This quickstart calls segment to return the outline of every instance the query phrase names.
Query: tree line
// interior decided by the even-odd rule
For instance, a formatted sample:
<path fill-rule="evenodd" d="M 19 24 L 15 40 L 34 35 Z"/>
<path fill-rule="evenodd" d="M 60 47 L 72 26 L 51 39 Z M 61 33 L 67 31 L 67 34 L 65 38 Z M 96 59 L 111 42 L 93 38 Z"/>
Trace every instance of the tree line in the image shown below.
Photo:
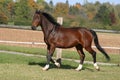
<path fill-rule="evenodd" d="M 73 5 L 69 5 L 69 1 L 67 0 L 65 1 L 67 2 L 63 3 L 60 2 L 55 5 L 54 6 L 54 2 L 52 0 L 48 3 L 43 0 L 8 0 L 0 0 L 0 24 L 6 24 L 23 25 L 31 25 L 33 15 L 36 9 L 39 9 L 46 12 L 50 14 L 55 18 L 59 17 L 63 17 L 64 19 L 63 25 L 66 27 L 83 27 L 99 29 L 107 29 L 116 30 L 120 30 L 120 4 L 115 5 L 108 2 L 104 3 L 100 3 L 99 1 L 94 2 L 96 3 L 91 3 L 87 2 L 87 3 L 82 5 L 79 3 L 77 3 Z"/>

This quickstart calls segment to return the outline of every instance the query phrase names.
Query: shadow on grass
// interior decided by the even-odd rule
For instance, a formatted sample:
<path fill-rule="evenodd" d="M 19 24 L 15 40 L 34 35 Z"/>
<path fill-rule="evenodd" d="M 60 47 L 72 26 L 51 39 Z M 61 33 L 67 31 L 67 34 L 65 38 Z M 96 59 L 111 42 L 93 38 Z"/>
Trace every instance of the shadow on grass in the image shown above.
<path fill-rule="evenodd" d="M 42 67 L 43 67 L 47 64 L 44 62 L 40 62 L 42 63 L 38 62 L 29 62 L 28 65 L 38 65 Z M 62 64 L 60 68 L 63 69 L 75 69 L 76 67 L 70 65 Z M 58 68 L 58 67 L 51 63 L 50 62 L 50 66 L 51 70 L 53 68 Z"/>
<path fill-rule="evenodd" d="M 60 68 L 61 69 L 76 69 L 77 67 L 78 66 L 74 67 L 76 66 L 72 66 L 68 64 L 69 65 L 65 64 L 62 64 Z M 43 67 L 47 64 L 44 62 L 40 62 L 42 63 L 38 62 L 29 62 L 28 65 L 38 65 L 42 67 Z M 84 66 L 82 70 L 87 70 L 91 72 L 94 72 L 94 69 L 92 69 L 86 66 Z M 58 68 L 58 67 L 51 63 L 50 64 L 50 69 L 57 68 Z"/>

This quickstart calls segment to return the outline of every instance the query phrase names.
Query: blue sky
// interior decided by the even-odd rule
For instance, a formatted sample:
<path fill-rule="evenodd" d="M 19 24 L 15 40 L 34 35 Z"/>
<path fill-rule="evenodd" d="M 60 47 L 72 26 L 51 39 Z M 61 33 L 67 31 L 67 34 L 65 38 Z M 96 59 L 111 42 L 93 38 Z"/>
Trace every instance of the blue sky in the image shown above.
<path fill-rule="evenodd" d="M 86 0 L 89 2 L 96 3 L 94 2 L 99 1 L 101 3 L 108 2 L 112 4 L 112 3 L 115 4 L 120 4 L 120 0 Z M 70 2 L 68 3 L 72 5 L 78 2 L 79 3 L 84 4 L 84 0 L 67 0 Z M 66 2 L 66 0 L 52 0 L 55 5 L 57 2 Z M 49 0 L 44 0 L 49 3 L 51 1 Z"/>

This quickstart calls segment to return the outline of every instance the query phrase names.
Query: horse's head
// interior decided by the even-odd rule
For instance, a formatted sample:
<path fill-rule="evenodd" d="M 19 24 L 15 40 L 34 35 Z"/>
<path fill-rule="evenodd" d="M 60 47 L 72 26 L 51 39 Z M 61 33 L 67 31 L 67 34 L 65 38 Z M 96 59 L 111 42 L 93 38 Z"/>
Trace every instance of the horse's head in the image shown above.
<path fill-rule="evenodd" d="M 40 10 L 36 10 L 36 11 L 33 17 L 32 24 L 32 28 L 31 26 L 32 30 L 36 30 L 36 29 L 40 24 L 41 21 L 40 16 L 41 13 Z"/>

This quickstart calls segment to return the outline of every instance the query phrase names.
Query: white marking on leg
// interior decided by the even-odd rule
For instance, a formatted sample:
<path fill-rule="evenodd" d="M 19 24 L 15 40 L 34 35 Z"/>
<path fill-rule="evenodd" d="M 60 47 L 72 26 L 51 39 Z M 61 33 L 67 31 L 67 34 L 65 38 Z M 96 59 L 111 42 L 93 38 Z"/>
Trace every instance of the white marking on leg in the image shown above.
<path fill-rule="evenodd" d="M 59 63 L 55 61 L 55 65 L 58 67 L 60 67 L 60 64 Z"/>
<path fill-rule="evenodd" d="M 99 65 L 98 67 L 97 63 L 94 63 L 94 67 L 98 70 L 99 70 Z"/>
<path fill-rule="evenodd" d="M 49 69 L 49 64 L 46 64 L 44 68 L 41 69 L 45 71 Z"/>
<path fill-rule="evenodd" d="M 83 65 L 82 64 L 78 64 L 80 65 L 74 70 L 79 71 L 81 70 Z"/>

